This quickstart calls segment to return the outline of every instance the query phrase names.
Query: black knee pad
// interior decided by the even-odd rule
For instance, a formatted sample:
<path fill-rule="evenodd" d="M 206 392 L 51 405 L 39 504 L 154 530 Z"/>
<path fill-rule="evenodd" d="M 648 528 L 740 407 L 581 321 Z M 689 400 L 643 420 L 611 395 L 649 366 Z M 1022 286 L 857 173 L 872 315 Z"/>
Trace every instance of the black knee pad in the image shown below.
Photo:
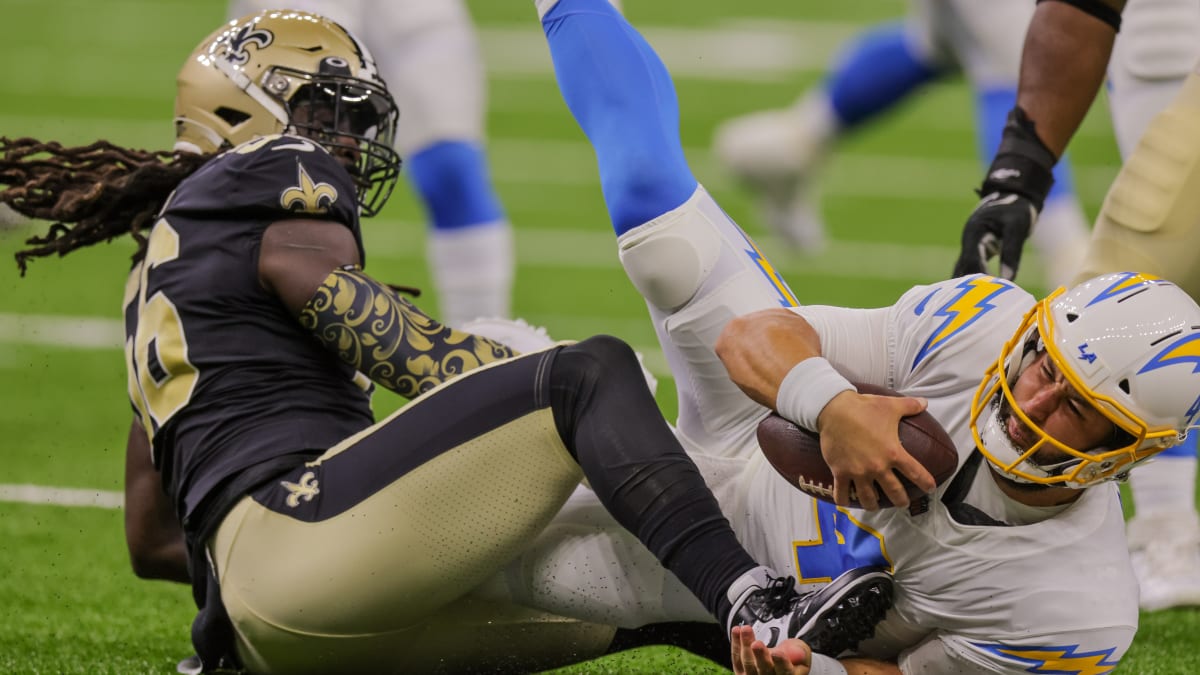
<path fill-rule="evenodd" d="M 556 425 L 565 444 L 574 456 L 575 432 L 580 416 L 590 411 L 601 415 L 618 400 L 639 396 L 649 401 L 652 408 L 657 412 L 654 401 L 647 388 L 634 350 L 624 340 L 608 335 L 598 335 L 560 349 L 553 360 L 549 379 L 550 399 Z"/>

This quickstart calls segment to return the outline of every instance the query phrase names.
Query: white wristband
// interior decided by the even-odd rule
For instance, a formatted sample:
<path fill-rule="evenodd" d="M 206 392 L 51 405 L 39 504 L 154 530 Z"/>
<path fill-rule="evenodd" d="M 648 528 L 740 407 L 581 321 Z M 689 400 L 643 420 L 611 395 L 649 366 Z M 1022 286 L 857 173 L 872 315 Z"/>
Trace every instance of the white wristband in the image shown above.
<path fill-rule="evenodd" d="M 847 390 L 856 391 L 855 387 L 833 367 L 829 361 L 821 357 L 811 357 L 803 360 L 791 369 L 780 384 L 777 395 L 776 410 L 782 416 L 811 431 L 817 431 L 817 418 L 828 402 L 838 394 Z"/>
<path fill-rule="evenodd" d="M 809 675 L 848 675 L 847 669 L 836 659 L 821 654 L 813 653 L 812 655 Z"/>

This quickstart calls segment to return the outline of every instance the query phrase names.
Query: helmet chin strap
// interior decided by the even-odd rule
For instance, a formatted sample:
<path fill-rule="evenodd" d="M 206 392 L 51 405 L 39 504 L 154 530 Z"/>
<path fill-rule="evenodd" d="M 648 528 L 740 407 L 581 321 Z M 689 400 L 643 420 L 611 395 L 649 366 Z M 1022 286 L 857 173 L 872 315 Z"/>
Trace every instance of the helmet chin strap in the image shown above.
<path fill-rule="evenodd" d="M 989 411 L 986 422 L 980 432 L 980 436 L 990 452 L 998 457 L 1006 456 L 1014 460 L 1023 453 L 1017 449 L 1004 431 L 1004 424 L 1001 418 L 999 400 L 994 400 L 989 406 Z M 1038 463 L 1031 458 L 1023 459 L 1016 467 L 1027 473 L 1049 478 L 1062 475 L 1085 460 L 1073 457 L 1056 463 L 1045 465 Z M 1038 485 L 1042 484 L 1007 471 L 996 462 L 988 461 L 989 466 L 1000 475 L 1013 482 L 1021 484 Z M 1067 481 L 1057 485 L 1064 487 L 1077 488 L 1085 486 L 1079 482 Z M 1093 450 L 1102 452 L 1107 449 L 1102 446 Z M 998 391 L 997 397 L 1004 395 Z"/>
<path fill-rule="evenodd" d="M 189 130 L 202 135 L 212 148 L 219 150 L 226 144 L 226 140 L 219 134 L 208 126 L 191 119 L 183 117 L 175 117 L 176 124 L 185 124 Z M 204 150 L 195 144 L 187 141 L 177 140 L 173 149 L 177 152 L 188 152 L 198 154 L 203 154 Z"/>
<path fill-rule="evenodd" d="M 1014 460 L 1021 455 L 1003 430 L 1003 422 L 1000 415 L 1000 406 L 997 399 L 993 399 L 988 405 L 988 412 L 982 426 L 979 430 L 980 439 L 988 449 L 989 453 L 998 459 L 1003 458 Z M 1039 483 L 1010 472 L 989 458 L 988 465 L 995 471 L 1007 479 L 1017 483 L 1035 485 Z M 1023 460 L 1015 466 L 1025 472 L 1037 475 L 1050 476 L 1043 468 L 1027 460 Z M 1002 391 L 998 391 L 996 397 L 1003 396 Z"/>
<path fill-rule="evenodd" d="M 980 432 L 980 437 L 985 443 L 989 451 L 998 457 L 1006 456 L 1014 460 L 1024 453 L 1017 449 L 1004 431 L 1004 423 L 1001 417 L 999 399 L 1003 392 L 997 392 L 997 399 L 990 402 L 986 422 Z M 1023 459 L 1016 467 L 1028 473 L 1045 477 L 1053 477 L 1061 475 L 1083 460 L 1073 457 L 1056 463 L 1047 465 L 1039 464 L 1031 458 Z M 1014 482 L 1026 484 L 1041 484 L 1009 472 L 994 462 L 989 462 L 993 469 L 999 472 Z"/>

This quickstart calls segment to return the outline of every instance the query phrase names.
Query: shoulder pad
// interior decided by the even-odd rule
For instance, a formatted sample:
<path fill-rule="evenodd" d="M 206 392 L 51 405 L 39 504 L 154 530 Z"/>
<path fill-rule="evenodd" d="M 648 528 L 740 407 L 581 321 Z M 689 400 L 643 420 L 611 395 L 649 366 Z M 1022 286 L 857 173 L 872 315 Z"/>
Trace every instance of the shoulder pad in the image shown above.
<path fill-rule="evenodd" d="M 920 343 L 910 366 L 913 371 L 930 355 L 964 338 L 962 336 L 982 331 L 999 339 L 997 347 L 1010 337 L 1009 331 L 1016 327 L 1010 323 L 1014 315 L 1018 320 L 1034 303 L 1033 298 L 1025 291 L 1011 282 L 1000 278 L 980 274 L 963 277 L 913 289 L 902 300 L 917 319 L 915 339 Z"/>
<path fill-rule="evenodd" d="M 320 145 L 303 137 L 288 135 L 273 135 L 252 140 L 220 154 L 183 182 L 169 203 L 164 213 L 177 212 L 226 214 L 233 213 L 245 217 L 280 219 L 303 216 L 337 220 L 357 230 L 358 221 L 356 188 L 348 171 Z"/>

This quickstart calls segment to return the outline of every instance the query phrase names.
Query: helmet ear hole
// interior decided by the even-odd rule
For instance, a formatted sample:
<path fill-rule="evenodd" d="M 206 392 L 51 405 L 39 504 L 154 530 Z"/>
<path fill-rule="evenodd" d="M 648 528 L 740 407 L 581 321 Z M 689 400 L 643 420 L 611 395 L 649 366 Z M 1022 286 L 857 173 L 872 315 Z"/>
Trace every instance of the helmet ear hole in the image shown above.
<path fill-rule="evenodd" d="M 249 119 L 251 115 L 245 112 L 222 106 L 216 109 L 214 113 L 232 127 L 236 126 Z"/>
<path fill-rule="evenodd" d="M 1080 316 L 1076 313 L 1066 313 L 1065 318 L 1068 323 L 1072 323 L 1076 321 Z"/>
<path fill-rule="evenodd" d="M 1130 384 L 1128 379 L 1121 379 L 1118 384 L 1119 388 L 1126 394 L 1130 394 L 1131 389 Z"/>

